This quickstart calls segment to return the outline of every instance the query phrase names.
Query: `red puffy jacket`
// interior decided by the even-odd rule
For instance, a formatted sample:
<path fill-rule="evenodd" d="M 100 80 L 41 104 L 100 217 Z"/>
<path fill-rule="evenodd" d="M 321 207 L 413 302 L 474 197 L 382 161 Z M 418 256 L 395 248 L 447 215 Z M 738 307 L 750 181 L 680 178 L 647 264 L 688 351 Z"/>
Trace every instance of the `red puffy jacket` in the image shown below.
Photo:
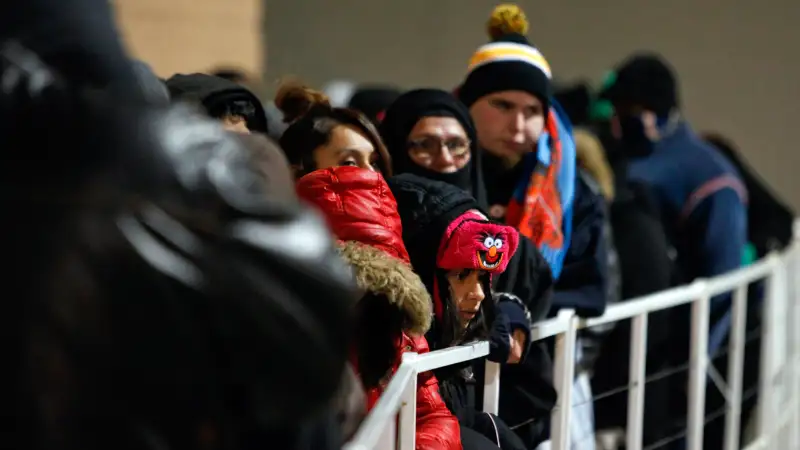
<path fill-rule="evenodd" d="M 341 254 L 354 268 L 357 280 L 362 288 L 381 294 L 404 312 L 410 324 L 397 343 L 396 361 L 391 373 L 395 372 L 400 363 L 403 352 L 425 353 L 431 351 L 424 336 L 432 318 L 430 296 L 419 278 L 410 268 L 408 255 L 402 240 L 402 228 L 395 199 L 381 174 L 353 167 L 338 167 L 311 172 L 297 181 L 297 190 L 300 197 L 316 206 L 325 216 L 333 232 L 339 240 L 344 242 Z M 439 392 L 438 381 L 430 371 L 419 375 L 417 387 L 417 415 L 416 448 L 428 450 L 462 450 L 458 421 L 447 408 Z M 368 407 L 372 408 L 383 390 L 382 386 L 367 391 Z"/>

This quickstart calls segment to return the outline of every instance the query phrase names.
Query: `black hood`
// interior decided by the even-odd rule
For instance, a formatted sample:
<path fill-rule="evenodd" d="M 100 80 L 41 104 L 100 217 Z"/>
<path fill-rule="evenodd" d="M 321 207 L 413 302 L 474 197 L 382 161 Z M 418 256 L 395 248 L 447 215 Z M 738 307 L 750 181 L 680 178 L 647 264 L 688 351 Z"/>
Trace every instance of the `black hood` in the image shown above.
<path fill-rule="evenodd" d="M 391 156 L 394 174 L 412 173 L 422 177 L 452 184 L 472 194 L 482 208 L 487 206 L 486 194 L 482 176 L 481 153 L 478 143 L 476 130 L 468 109 L 450 93 L 437 89 L 417 89 L 401 95 L 387 110 L 379 129 L 385 144 Z M 471 158 L 465 167 L 453 173 L 440 173 L 423 168 L 412 161 L 408 154 L 406 143 L 410 133 L 418 121 L 426 117 L 441 117 L 453 117 L 460 123 L 471 142 Z"/>
<path fill-rule="evenodd" d="M 258 97 L 245 87 L 234 82 L 215 76 L 199 73 L 192 74 L 177 74 L 166 80 L 166 84 L 173 101 L 183 101 L 200 105 L 208 112 L 216 106 L 224 103 L 243 100 L 252 104 L 254 111 L 253 117 L 248 118 L 248 129 L 266 134 L 268 130 L 268 124 L 264 107 Z"/>
<path fill-rule="evenodd" d="M 447 285 L 436 263 L 439 246 L 449 224 L 469 210 L 478 210 L 485 214 L 480 208 L 475 199 L 467 192 L 450 184 L 421 177 L 410 173 L 390 177 L 387 182 L 396 200 L 403 230 L 403 240 L 406 246 L 413 269 L 420 277 L 435 302 L 436 297 L 434 280 L 439 276 L 440 298 L 447 298 L 447 292 L 440 289 Z M 445 315 L 444 324 L 436 320 L 427 336 L 432 349 L 444 348 L 464 339 L 480 337 L 482 331 L 478 328 L 469 330 L 462 338 L 456 339 L 452 331 L 453 318 Z M 481 323 L 490 323 L 493 318 L 493 307 L 491 301 L 483 301 L 479 315 Z"/>

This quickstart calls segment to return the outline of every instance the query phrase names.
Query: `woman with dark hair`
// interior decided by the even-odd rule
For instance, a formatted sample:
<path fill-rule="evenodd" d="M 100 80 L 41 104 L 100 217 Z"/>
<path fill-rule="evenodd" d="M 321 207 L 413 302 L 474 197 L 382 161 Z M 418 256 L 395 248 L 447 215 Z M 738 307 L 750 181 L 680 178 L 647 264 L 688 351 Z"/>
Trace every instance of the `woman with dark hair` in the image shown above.
<path fill-rule="evenodd" d="M 381 172 L 385 176 L 391 176 L 391 162 L 387 151 L 373 124 L 362 114 L 350 109 L 332 107 L 328 98 L 322 93 L 295 82 L 288 82 L 281 86 L 275 98 L 275 105 L 283 113 L 285 122 L 289 124 L 279 141 L 293 169 L 296 179 L 315 170 L 341 166 L 354 166 L 369 170 Z"/>

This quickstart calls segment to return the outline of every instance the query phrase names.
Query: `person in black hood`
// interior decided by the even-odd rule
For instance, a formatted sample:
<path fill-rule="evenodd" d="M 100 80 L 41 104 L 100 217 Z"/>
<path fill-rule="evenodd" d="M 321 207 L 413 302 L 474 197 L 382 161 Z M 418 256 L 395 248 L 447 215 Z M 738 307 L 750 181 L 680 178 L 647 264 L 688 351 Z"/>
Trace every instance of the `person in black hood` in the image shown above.
<path fill-rule="evenodd" d="M 176 74 L 169 78 L 166 83 L 173 101 L 181 101 L 194 103 L 202 107 L 208 115 L 223 122 L 226 129 L 238 132 L 256 132 L 266 134 L 269 130 L 265 110 L 260 100 L 253 93 L 243 86 L 220 77 L 199 73 L 192 74 Z"/>
<path fill-rule="evenodd" d="M 497 275 L 514 262 L 510 257 L 517 245 L 502 241 L 498 246 L 497 238 L 519 242 L 518 235 L 513 228 L 490 222 L 475 200 L 465 191 L 450 184 L 407 173 L 389 178 L 388 183 L 396 199 L 403 227 L 403 236 L 413 267 L 430 291 L 435 303 L 436 319 L 427 336 L 432 350 L 462 343 L 472 339 L 489 337 L 490 346 L 489 359 L 500 363 L 515 362 L 519 364 L 504 364 L 501 377 L 510 381 L 501 383 L 500 417 L 504 420 L 487 421 L 488 416 L 480 412 L 477 399 L 481 398 L 483 369 L 466 363 L 442 369 L 436 372 L 445 401 L 462 425 L 462 441 L 464 436 L 463 427 L 478 431 L 495 441 L 499 438 L 501 448 L 534 448 L 518 433 L 511 433 L 504 416 L 509 408 L 519 408 L 519 414 L 509 414 L 515 420 L 526 414 L 525 420 L 547 416 L 555 401 L 555 393 L 551 383 L 545 380 L 550 371 L 549 358 L 539 345 L 531 346 L 529 331 L 531 324 L 531 315 L 520 299 L 512 294 L 492 290 L 488 279 L 483 281 L 481 292 L 488 298 L 480 304 L 479 320 L 462 334 L 452 332 L 454 320 L 448 318 L 446 300 L 458 291 L 447 278 L 449 274 L 443 269 L 452 258 L 447 253 L 453 241 L 462 242 L 467 250 L 459 252 L 461 258 L 481 253 L 481 249 L 473 249 L 473 245 L 494 245 L 504 253 L 498 259 L 508 263 L 490 275 Z M 480 239 L 465 235 L 459 238 L 458 234 L 474 223 L 480 224 L 491 236 L 482 234 Z M 515 334 L 524 334 L 521 360 L 509 358 L 517 343 Z M 468 279 L 474 273 L 464 274 L 458 272 L 457 277 Z M 462 262 L 448 267 L 463 267 L 468 265 Z"/>
<path fill-rule="evenodd" d="M 459 187 L 472 194 L 482 209 L 487 205 L 481 170 L 481 159 L 474 125 L 465 106 L 450 93 L 437 89 L 416 89 L 403 94 L 387 109 L 379 130 L 392 159 L 393 170 L 395 174 L 412 173 L 426 178 L 445 182 Z"/>

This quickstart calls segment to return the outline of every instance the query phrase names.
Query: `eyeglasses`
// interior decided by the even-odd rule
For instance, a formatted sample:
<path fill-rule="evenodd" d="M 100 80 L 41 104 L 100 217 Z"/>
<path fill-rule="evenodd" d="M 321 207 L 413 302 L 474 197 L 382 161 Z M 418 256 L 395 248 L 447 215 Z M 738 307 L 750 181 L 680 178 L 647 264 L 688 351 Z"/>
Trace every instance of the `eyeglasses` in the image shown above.
<path fill-rule="evenodd" d="M 409 140 L 407 147 L 412 157 L 425 160 L 431 160 L 441 154 L 442 149 L 446 148 L 450 155 L 455 158 L 463 158 L 469 155 L 471 142 L 466 139 L 455 137 L 456 138 L 443 139 L 431 137 L 424 137 L 417 139 Z"/>

